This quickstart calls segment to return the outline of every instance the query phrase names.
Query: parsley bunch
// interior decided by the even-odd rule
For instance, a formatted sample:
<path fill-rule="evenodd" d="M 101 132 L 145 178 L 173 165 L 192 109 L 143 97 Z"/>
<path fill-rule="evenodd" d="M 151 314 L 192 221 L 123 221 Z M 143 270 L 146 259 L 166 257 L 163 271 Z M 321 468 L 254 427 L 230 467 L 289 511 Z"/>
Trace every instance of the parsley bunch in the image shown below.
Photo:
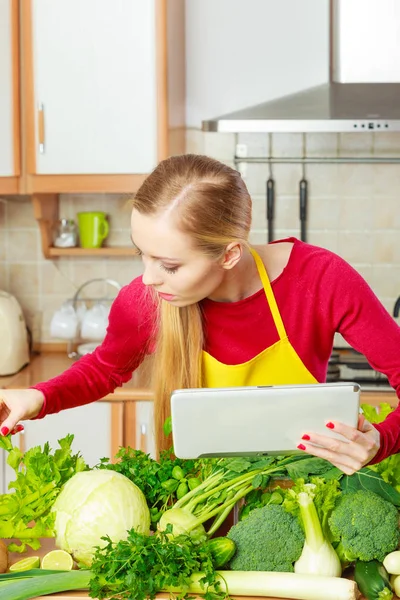
<path fill-rule="evenodd" d="M 16 480 L 9 484 L 9 488 L 15 490 L 11 493 L 0 495 L 0 538 L 15 538 L 21 541 L 20 545 L 14 543 L 9 545 L 9 550 L 15 552 L 25 552 L 27 544 L 36 550 L 40 547 L 40 537 L 54 537 L 54 521 L 55 515 L 50 510 L 64 483 L 76 473 L 88 469 L 80 453 L 73 455 L 71 448 L 74 436 L 71 434 L 58 441 L 60 447 L 53 454 L 47 442 L 42 449 L 39 445 L 32 448 L 23 454 L 17 446 L 12 446 L 11 436 L 0 436 L 0 447 L 8 452 L 7 462 L 14 470 L 16 474 Z"/>
<path fill-rule="evenodd" d="M 164 533 L 160 532 L 149 536 L 137 533 L 131 528 L 127 539 L 114 543 L 108 536 L 103 538 L 107 542 L 104 548 L 98 548 L 91 567 L 92 577 L 90 581 L 90 596 L 101 600 L 105 598 L 116 598 L 130 600 L 153 600 L 159 591 L 174 591 L 178 598 L 188 598 L 193 575 L 201 573 L 200 581 L 204 588 L 204 596 L 206 600 L 223 600 L 229 596 L 222 588 L 218 574 L 214 568 L 210 548 L 204 544 L 195 544 L 189 535 L 181 535 L 173 538 L 169 535 L 170 529 Z"/>

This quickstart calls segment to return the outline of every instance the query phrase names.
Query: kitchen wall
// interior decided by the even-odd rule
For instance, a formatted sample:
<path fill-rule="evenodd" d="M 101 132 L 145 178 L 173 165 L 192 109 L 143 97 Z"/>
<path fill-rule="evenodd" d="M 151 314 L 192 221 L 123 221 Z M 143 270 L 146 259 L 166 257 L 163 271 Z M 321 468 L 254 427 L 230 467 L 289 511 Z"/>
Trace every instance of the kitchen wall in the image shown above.
<path fill-rule="evenodd" d="M 308 241 L 336 252 L 351 263 L 366 279 L 390 312 L 400 292 L 400 165 L 331 164 L 305 166 L 305 176 L 309 183 Z M 29 198 L 0 201 L 0 289 L 6 289 L 18 297 L 36 340 L 50 342 L 49 325 L 52 314 L 66 298 L 72 297 L 78 286 L 89 279 L 97 277 L 109 277 L 124 285 L 142 272 L 140 258 L 108 258 L 88 259 L 76 258 L 45 260 L 41 253 L 39 233 Z M 307 154 L 311 156 L 351 156 L 356 157 L 375 156 L 400 157 L 400 134 L 364 134 L 307 134 L 306 139 Z M 129 225 L 130 211 L 128 198 L 109 195 L 61 195 L 61 215 L 72 219 L 79 210 L 105 210 L 110 214 L 111 233 L 107 243 L 114 246 L 129 244 Z M 300 236 L 298 187 L 302 174 L 301 165 L 279 164 L 272 167 L 276 190 L 275 237 Z M 251 238 L 253 243 L 264 243 L 267 239 L 265 211 L 265 183 L 269 176 L 268 165 L 248 165 L 245 179 L 254 202 Z M 196 128 L 187 131 L 187 151 L 207 154 L 232 165 L 236 142 L 234 134 L 203 133 Z M 272 139 L 272 156 L 302 156 L 302 134 L 273 134 Z M 240 134 L 239 141 L 247 144 L 249 155 L 268 156 L 270 137 L 266 134 Z M 94 295 L 105 291 L 94 286 L 86 290 Z"/>

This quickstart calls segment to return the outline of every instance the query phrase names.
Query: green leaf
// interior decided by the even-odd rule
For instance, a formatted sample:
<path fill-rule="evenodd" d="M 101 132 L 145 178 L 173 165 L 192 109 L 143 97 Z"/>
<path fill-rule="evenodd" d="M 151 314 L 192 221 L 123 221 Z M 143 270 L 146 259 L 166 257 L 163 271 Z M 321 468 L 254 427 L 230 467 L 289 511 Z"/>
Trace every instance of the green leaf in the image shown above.
<path fill-rule="evenodd" d="M 344 476 L 341 482 L 341 487 L 344 492 L 355 491 L 362 489 L 371 491 L 379 495 L 393 504 L 398 507 L 400 507 L 400 493 L 390 485 L 384 481 L 380 475 L 371 469 L 365 467 L 350 476 Z"/>
<path fill-rule="evenodd" d="M 292 464 L 288 464 L 286 467 L 289 477 L 294 480 L 301 478 L 307 478 L 314 475 L 323 475 L 328 472 L 332 471 L 332 464 L 324 459 L 313 457 Z"/>
<path fill-rule="evenodd" d="M 163 427 L 163 431 L 165 436 L 168 437 L 171 433 L 172 435 L 172 420 L 170 416 L 165 420 Z"/>
<path fill-rule="evenodd" d="M 383 422 L 390 413 L 395 409 L 389 405 L 391 404 L 385 403 L 380 403 L 378 407 L 367 404 L 361 404 L 361 408 L 364 415 L 367 420 L 371 423 L 379 423 Z"/>

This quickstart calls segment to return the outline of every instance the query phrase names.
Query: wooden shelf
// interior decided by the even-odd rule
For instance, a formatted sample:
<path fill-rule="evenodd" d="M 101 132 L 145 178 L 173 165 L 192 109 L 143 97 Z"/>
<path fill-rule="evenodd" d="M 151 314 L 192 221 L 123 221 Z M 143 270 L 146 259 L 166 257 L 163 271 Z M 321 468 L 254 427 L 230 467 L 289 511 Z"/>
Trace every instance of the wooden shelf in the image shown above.
<path fill-rule="evenodd" d="M 111 247 L 89 248 L 72 247 L 68 248 L 48 247 L 48 257 L 51 258 L 67 256 L 77 256 L 75 257 L 84 256 L 130 256 L 135 255 L 135 251 L 133 247 Z"/>
<path fill-rule="evenodd" d="M 98 256 L 111 257 L 134 256 L 135 252 L 133 246 L 121 247 L 81 248 L 80 247 L 64 248 L 58 248 L 53 246 L 53 238 L 52 231 L 56 222 L 59 218 L 59 199 L 58 194 L 34 194 L 32 198 L 34 209 L 34 215 L 38 222 L 41 238 L 41 244 L 44 257 L 50 259 L 69 256 L 80 257 Z"/>

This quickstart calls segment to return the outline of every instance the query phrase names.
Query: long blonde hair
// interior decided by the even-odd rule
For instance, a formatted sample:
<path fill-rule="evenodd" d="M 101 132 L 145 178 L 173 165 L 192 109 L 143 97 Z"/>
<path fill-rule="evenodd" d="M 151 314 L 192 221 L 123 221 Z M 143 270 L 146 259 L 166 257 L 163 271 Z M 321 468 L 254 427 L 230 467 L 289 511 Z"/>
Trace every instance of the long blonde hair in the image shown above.
<path fill-rule="evenodd" d="M 222 257 L 227 245 L 232 242 L 240 242 L 246 246 L 251 224 L 251 201 L 247 188 L 238 171 L 218 161 L 202 155 L 187 154 L 171 157 L 161 162 L 146 179 L 133 198 L 133 207 L 142 214 L 155 214 L 172 204 L 178 226 L 181 231 L 191 236 L 195 244 L 202 252 L 215 259 Z M 155 349 L 153 386 L 154 394 L 155 436 L 158 451 L 170 448 L 171 440 L 165 436 L 163 428 L 165 420 L 170 414 L 170 396 L 174 389 L 202 387 L 201 355 L 203 347 L 203 326 L 200 304 L 178 307 L 163 301 L 159 306 L 154 345 Z"/>

